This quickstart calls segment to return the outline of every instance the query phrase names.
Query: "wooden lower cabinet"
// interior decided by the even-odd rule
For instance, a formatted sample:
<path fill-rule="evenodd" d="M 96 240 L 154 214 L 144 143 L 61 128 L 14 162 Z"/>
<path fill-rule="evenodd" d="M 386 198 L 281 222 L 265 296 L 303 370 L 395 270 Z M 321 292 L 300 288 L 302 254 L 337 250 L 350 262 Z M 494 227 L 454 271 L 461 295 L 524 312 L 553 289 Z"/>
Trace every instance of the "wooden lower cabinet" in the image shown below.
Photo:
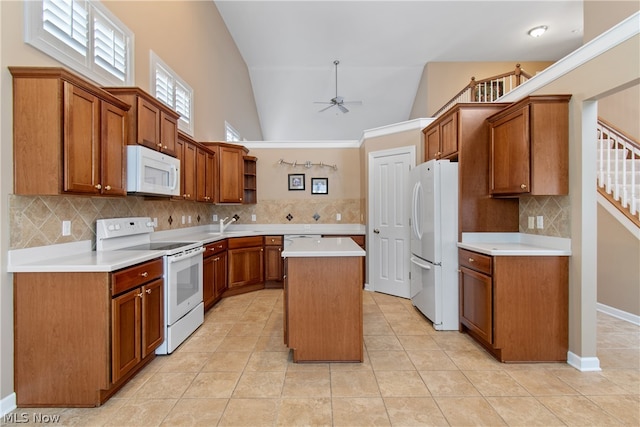
<path fill-rule="evenodd" d="M 86 407 L 99 406 L 131 379 L 137 372 L 155 357 L 154 351 L 164 340 L 163 262 L 161 258 L 114 272 L 40 273 L 14 273 L 14 378 L 17 406 L 22 407 Z"/>
<path fill-rule="evenodd" d="M 265 283 L 265 287 L 277 288 L 281 288 L 282 286 L 284 270 L 284 261 L 282 257 L 283 242 L 283 238 L 282 234 L 277 236 L 264 236 L 264 264 L 265 272 L 264 277 Z"/>
<path fill-rule="evenodd" d="M 227 287 L 227 282 L 228 278 L 227 271 L 227 240 L 216 241 L 205 246 L 203 266 L 203 295 L 205 310 L 210 309 L 216 302 L 220 300 Z"/>
<path fill-rule="evenodd" d="M 224 296 L 234 295 L 245 292 L 264 288 L 264 259 L 263 236 L 253 236 L 249 237 L 240 237 L 228 239 L 228 288 Z"/>
<path fill-rule="evenodd" d="M 499 360 L 503 362 L 543 362 L 566 361 L 568 348 L 568 256 L 491 256 L 461 249 L 459 253 L 460 277 L 460 330 L 467 332 Z"/>

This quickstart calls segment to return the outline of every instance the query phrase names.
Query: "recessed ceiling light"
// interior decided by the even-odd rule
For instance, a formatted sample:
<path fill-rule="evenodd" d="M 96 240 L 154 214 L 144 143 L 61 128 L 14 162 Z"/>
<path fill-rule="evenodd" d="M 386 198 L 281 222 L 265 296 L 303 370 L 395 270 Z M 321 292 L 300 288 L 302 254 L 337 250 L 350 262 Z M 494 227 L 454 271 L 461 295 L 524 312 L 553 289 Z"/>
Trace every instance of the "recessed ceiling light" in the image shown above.
<path fill-rule="evenodd" d="M 547 30 L 548 28 L 545 24 L 541 26 L 535 27 L 528 31 L 528 35 L 535 38 L 542 36 Z"/>

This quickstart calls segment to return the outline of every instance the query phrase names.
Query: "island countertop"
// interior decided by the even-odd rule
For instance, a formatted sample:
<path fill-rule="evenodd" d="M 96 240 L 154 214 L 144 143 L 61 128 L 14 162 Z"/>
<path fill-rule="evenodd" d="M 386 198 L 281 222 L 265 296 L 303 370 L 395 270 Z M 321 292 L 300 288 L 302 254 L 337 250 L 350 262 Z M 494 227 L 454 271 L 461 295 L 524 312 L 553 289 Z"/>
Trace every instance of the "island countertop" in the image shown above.
<path fill-rule="evenodd" d="M 367 253 L 350 238 L 346 237 L 324 237 L 320 238 L 314 237 L 296 237 L 285 239 L 284 245 L 284 249 L 281 255 L 283 258 L 294 257 L 364 257 Z"/>

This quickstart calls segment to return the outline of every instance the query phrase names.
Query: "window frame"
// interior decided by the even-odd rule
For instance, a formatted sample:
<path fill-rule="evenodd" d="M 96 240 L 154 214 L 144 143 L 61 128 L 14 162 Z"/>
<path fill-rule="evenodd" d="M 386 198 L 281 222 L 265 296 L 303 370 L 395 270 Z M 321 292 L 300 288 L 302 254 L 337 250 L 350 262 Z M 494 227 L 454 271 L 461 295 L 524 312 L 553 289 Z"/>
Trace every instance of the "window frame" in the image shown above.
<path fill-rule="evenodd" d="M 193 137 L 194 135 L 194 91 L 191 86 L 164 62 L 152 49 L 150 52 L 150 78 L 151 94 L 161 102 L 179 113 L 178 126 L 180 130 Z M 158 70 L 162 70 L 172 82 L 171 89 L 171 100 L 166 99 L 158 94 L 157 77 Z M 177 101 L 177 95 L 178 87 L 181 87 L 188 95 L 187 109 L 188 113 L 188 117 L 182 113 L 183 108 L 178 108 Z"/>
<path fill-rule="evenodd" d="M 225 120 L 225 138 L 226 142 L 241 142 L 242 138 L 240 134 L 230 123 Z M 232 139 L 228 139 L 230 134 L 234 136 L 233 137 Z"/>
<path fill-rule="evenodd" d="M 85 54 L 75 52 L 64 39 L 56 36 L 44 28 L 43 8 L 44 0 L 26 0 L 23 2 L 24 8 L 24 42 L 58 61 L 65 66 L 103 86 L 130 86 L 134 85 L 135 34 L 125 25 L 98 0 L 71 0 L 73 4 L 78 4 L 84 7 L 87 13 Z M 124 40 L 124 67 L 123 78 L 121 79 L 98 63 L 95 59 L 95 41 L 96 31 L 94 23 L 97 18 L 101 23 L 122 33 Z"/>

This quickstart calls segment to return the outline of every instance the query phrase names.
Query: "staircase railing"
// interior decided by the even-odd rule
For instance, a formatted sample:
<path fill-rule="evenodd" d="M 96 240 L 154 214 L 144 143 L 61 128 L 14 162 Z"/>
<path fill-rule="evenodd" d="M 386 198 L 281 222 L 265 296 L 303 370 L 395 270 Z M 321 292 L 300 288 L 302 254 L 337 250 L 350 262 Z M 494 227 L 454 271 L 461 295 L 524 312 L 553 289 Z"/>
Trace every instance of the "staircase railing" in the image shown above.
<path fill-rule="evenodd" d="M 489 102 L 493 102 L 516 87 L 528 80 L 532 76 L 521 68 L 520 64 L 516 64 L 515 69 L 506 73 L 476 81 L 475 77 L 471 77 L 470 83 L 460 91 L 433 115 L 434 119 L 439 116 L 458 103 Z"/>
<path fill-rule="evenodd" d="M 602 119 L 599 119 L 597 127 L 598 139 L 598 165 L 597 178 L 599 191 L 633 222 L 640 227 L 640 144 L 632 138 Z"/>

